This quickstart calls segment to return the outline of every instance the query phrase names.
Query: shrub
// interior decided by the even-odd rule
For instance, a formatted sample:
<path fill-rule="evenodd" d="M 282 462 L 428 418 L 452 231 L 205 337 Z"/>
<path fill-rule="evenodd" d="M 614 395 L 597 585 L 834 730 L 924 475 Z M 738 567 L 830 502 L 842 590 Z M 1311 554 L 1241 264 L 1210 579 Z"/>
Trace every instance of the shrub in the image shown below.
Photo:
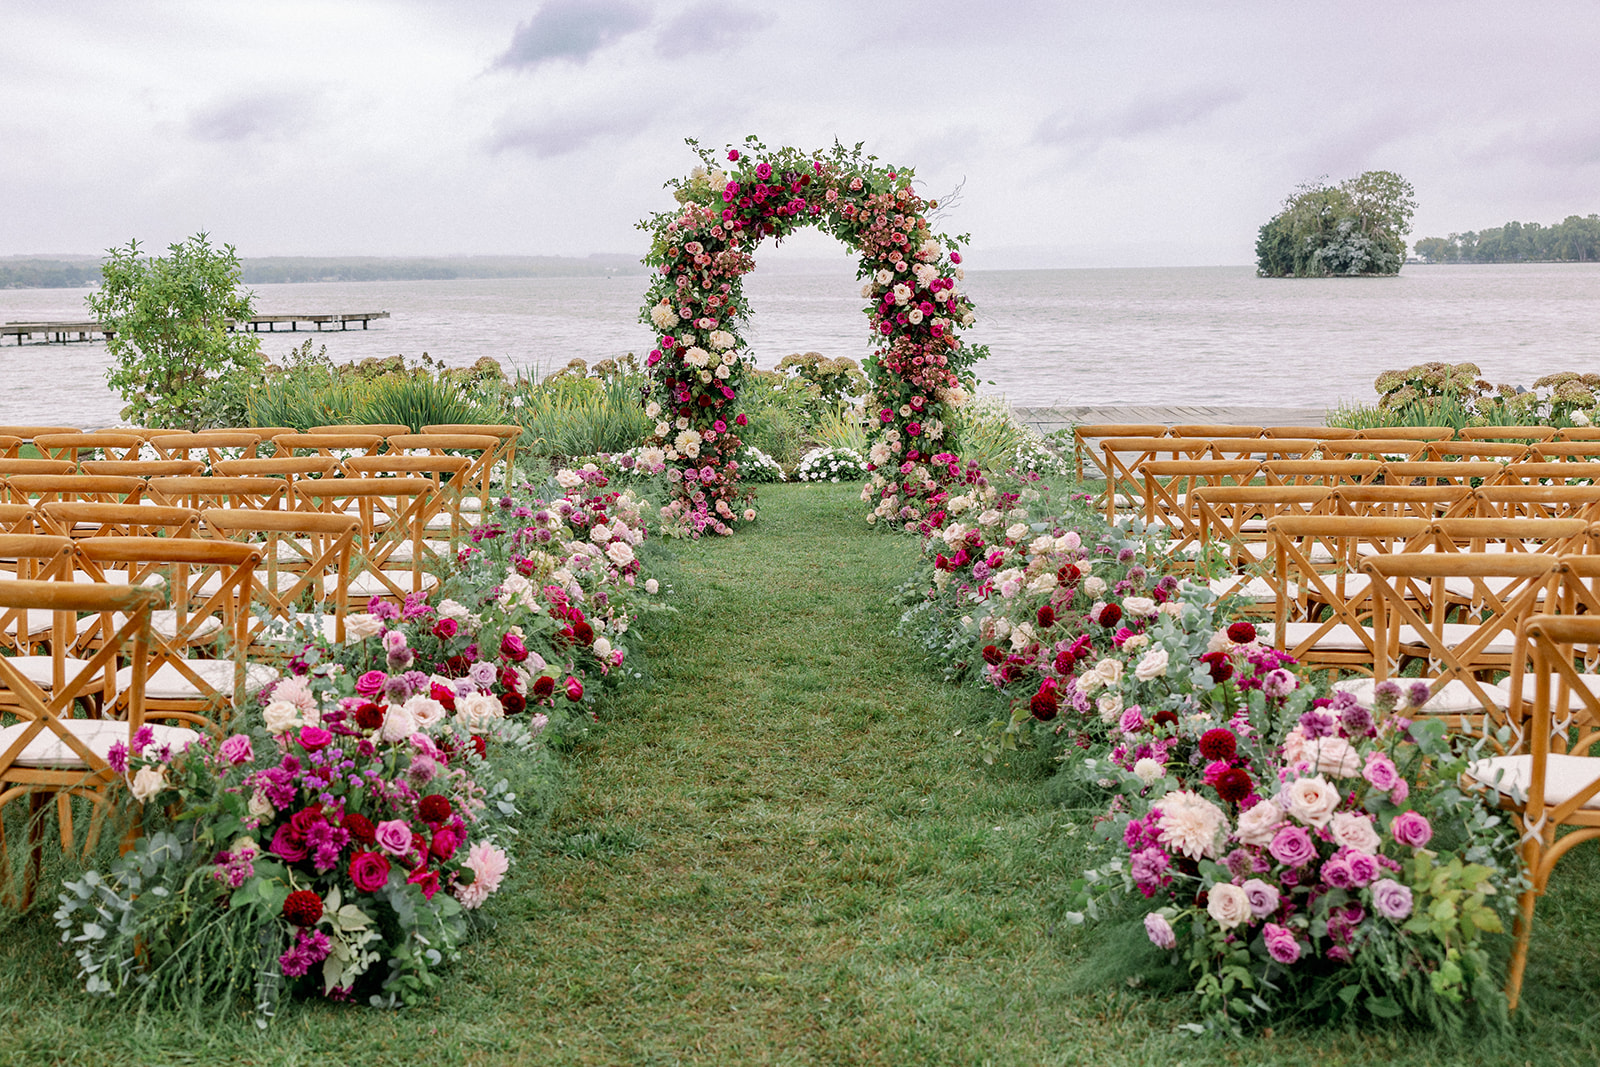
<path fill-rule="evenodd" d="M 255 338 L 244 332 L 230 333 L 229 320 L 243 321 L 253 316 L 252 293 L 239 290 L 240 264 L 232 245 L 214 249 L 203 231 L 184 242 L 170 245 L 168 257 L 148 257 L 134 239 L 124 248 L 112 248 L 102 268 L 102 287 L 87 297 L 87 306 L 108 331 L 108 348 L 113 362 L 107 373 L 108 384 L 126 401 L 120 417 L 141 426 L 195 429 L 208 422 L 229 421 L 226 401 L 240 397 L 238 386 L 219 391 L 218 382 L 236 375 L 259 375 L 262 362 Z"/>
<path fill-rule="evenodd" d="M 866 462 L 858 452 L 845 448 L 824 446 L 813 449 L 805 454 L 795 471 L 795 481 L 825 481 L 836 482 L 861 480 L 866 474 Z"/>
<path fill-rule="evenodd" d="M 755 446 L 746 444 L 739 456 L 741 479 L 746 482 L 765 483 L 783 482 L 788 480 L 781 465 L 772 457 Z"/>

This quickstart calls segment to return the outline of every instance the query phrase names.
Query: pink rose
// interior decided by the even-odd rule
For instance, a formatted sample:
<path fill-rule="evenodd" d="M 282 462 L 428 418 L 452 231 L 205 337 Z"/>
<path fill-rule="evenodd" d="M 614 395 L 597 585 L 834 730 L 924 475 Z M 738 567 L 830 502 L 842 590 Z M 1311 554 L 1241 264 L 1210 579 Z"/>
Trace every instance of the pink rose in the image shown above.
<path fill-rule="evenodd" d="M 383 851 L 390 855 L 403 858 L 412 851 L 412 831 L 406 822 L 397 819 L 379 822 L 375 829 L 375 841 Z"/>
<path fill-rule="evenodd" d="M 1390 826 L 1390 834 L 1397 843 L 1411 848 L 1422 848 L 1430 841 L 1432 833 L 1431 825 L 1426 817 L 1415 811 L 1405 811 L 1395 816 Z"/>
<path fill-rule="evenodd" d="M 251 739 L 248 735 L 238 734 L 227 738 L 220 747 L 220 755 L 231 764 L 236 765 L 247 763 L 253 760 L 253 749 Z"/>
<path fill-rule="evenodd" d="M 1290 929 L 1275 923 L 1266 923 L 1263 929 L 1264 940 L 1269 954 L 1277 963 L 1288 965 L 1297 961 L 1301 953 L 1301 946 Z"/>
<path fill-rule="evenodd" d="M 581 682 L 573 676 L 569 676 L 565 684 L 565 689 L 566 695 L 569 701 L 576 702 L 583 698 L 584 688 Z"/>
<path fill-rule="evenodd" d="M 1385 878 L 1374 883 L 1372 887 L 1372 900 L 1374 908 L 1380 915 L 1393 921 L 1400 921 L 1409 917 L 1413 908 L 1413 894 L 1409 888 L 1391 879 Z"/>
<path fill-rule="evenodd" d="M 507 633 L 503 637 L 500 644 L 500 654 L 514 662 L 521 662 L 527 659 L 529 654 L 521 637 L 511 633 Z"/>
<path fill-rule="evenodd" d="M 1362 773 L 1367 782 L 1379 791 L 1387 792 L 1393 789 L 1399 779 L 1397 768 L 1389 757 L 1380 752 L 1372 751 L 1367 754 L 1365 767 Z"/>
<path fill-rule="evenodd" d="M 327 730 L 317 727 L 307 726 L 301 728 L 298 735 L 298 740 L 301 747 L 308 752 L 316 751 L 328 745 L 332 740 L 332 734 Z"/>
<path fill-rule="evenodd" d="M 1298 867 L 1305 866 L 1316 856 L 1316 849 L 1309 835 L 1303 828 L 1296 826 L 1286 826 L 1277 832 L 1269 846 L 1269 851 L 1276 860 L 1289 866 Z"/>
<path fill-rule="evenodd" d="M 296 833 L 289 824 L 281 824 L 274 835 L 269 851 L 287 861 L 296 862 L 305 859 L 308 853 L 302 836 Z"/>
<path fill-rule="evenodd" d="M 1176 948 L 1176 939 L 1174 931 L 1166 918 L 1158 913 L 1150 913 L 1145 916 L 1144 923 L 1147 934 L 1151 942 L 1159 948 L 1169 950 Z"/>
<path fill-rule="evenodd" d="M 459 623 L 455 619 L 445 617 L 436 621 L 432 629 L 435 636 L 441 639 L 448 639 L 456 636 L 459 630 Z"/>
<path fill-rule="evenodd" d="M 387 680 L 387 676 L 385 672 L 377 670 L 370 670 L 359 677 L 356 683 L 356 691 L 363 696 L 370 697 L 382 691 L 384 685 Z"/>
<path fill-rule="evenodd" d="M 350 863 L 349 872 L 353 884 L 359 891 L 371 893 L 381 889 L 387 882 L 391 868 L 388 859 L 379 852 L 364 851 L 355 854 Z"/>

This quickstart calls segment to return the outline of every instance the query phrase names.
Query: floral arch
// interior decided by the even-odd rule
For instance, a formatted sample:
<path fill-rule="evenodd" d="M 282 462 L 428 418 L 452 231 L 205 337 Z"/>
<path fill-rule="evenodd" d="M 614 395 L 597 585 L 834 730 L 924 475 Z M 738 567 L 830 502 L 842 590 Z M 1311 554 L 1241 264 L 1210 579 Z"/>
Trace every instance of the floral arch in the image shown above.
<path fill-rule="evenodd" d="M 964 278 L 959 249 L 967 238 L 934 234 L 926 214 L 937 206 L 912 190 L 912 170 L 880 163 L 859 145 L 808 153 L 790 147 L 770 149 L 753 138 L 722 157 L 689 141 L 704 162 L 686 178 L 668 182 L 679 205 L 639 223 L 654 239 L 644 262 L 656 271 L 640 316 L 657 334 L 648 361 L 652 382 L 646 410 L 657 421 L 652 446 L 659 448 L 694 530 L 726 534 L 755 513 L 745 507 L 751 494 L 740 490 L 738 389 L 748 365 L 740 329 L 749 314 L 741 278 L 754 267 L 753 250 L 767 236 L 778 241 L 802 226 L 815 226 L 841 240 L 860 256 L 858 272 L 875 347 L 865 364 L 871 387 L 869 410 L 877 416 L 863 500 L 875 505 L 867 520 L 926 529 L 939 524 L 943 486 L 963 475 L 955 455 L 956 411 L 966 400 L 974 363 L 986 353 L 960 342 L 959 331 L 973 322 L 972 304 L 956 285 Z"/>

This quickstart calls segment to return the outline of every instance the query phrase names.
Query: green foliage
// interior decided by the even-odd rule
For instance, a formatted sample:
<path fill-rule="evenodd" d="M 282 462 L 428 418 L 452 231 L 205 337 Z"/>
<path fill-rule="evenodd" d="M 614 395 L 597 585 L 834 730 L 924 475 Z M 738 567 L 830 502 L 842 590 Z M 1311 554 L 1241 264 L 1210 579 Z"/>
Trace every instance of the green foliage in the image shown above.
<path fill-rule="evenodd" d="M 506 415 L 525 429 L 520 448 L 531 458 L 540 456 L 553 461 L 599 453 L 621 453 L 637 446 L 650 434 L 653 424 L 639 403 L 644 376 L 624 369 L 604 379 L 571 372 L 570 368 L 540 381 L 519 374 L 506 393 Z"/>
<path fill-rule="evenodd" d="M 284 366 L 270 369 L 266 376 L 249 385 L 243 399 L 247 414 L 239 422 L 260 426 L 288 426 L 304 431 L 312 426 L 347 423 L 400 423 L 418 432 L 426 424 L 500 422 L 503 416 L 496 402 L 474 399 L 475 383 L 471 368 L 446 368 L 424 355 L 421 365 L 407 368 L 403 356 L 338 367 L 329 361 L 325 347 L 313 355 L 310 340 L 291 352 Z M 232 425 L 237 423 L 215 420 L 212 424 Z M 243 379 L 237 375 L 229 383 Z"/>
<path fill-rule="evenodd" d="M 845 403 L 860 403 L 869 390 L 869 384 L 855 361 L 848 358 L 829 359 L 816 352 L 786 355 L 777 366 L 777 372 L 812 387 L 802 392 L 806 402 L 806 414 L 812 422 L 825 412 Z"/>
<path fill-rule="evenodd" d="M 1475 364 L 1430 362 L 1381 373 L 1374 383 L 1380 398 L 1377 406 L 1353 405 L 1338 408 L 1329 413 L 1327 425 L 1364 429 L 1379 426 L 1454 426 L 1457 430 L 1470 426 L 1520 425 L 1588 426 L 1600 412 L 1600 375 L 1565 371 L 1537 378 L 1531 389 L 1505 384 L 1495 385 L 1478 377 L 1480 370 Z"/>
<path fill-rule="evenodd" d="M 1282 211 L 1262 226 L 1257 241 L 1258 274 L 1267 277 L 1397 274 L 1405 258 L 1405 236 L 1416 206 L 1412 185 L 1395 172 L 1369 171 L 1331 187 L 1321 179 L 1302 185 L 1285 202 Z"/>
<path fill-rule="evenodd" d="M 857 407 L 841 405 L 823 413 L 812 430 L 814 438 L 822 445 L 851 450 L 861 455 L 866 455 L 870 447 L 863 409 Z"/>
<path fill-rule="evenodd" d="M 0 289 L 13 288 L 82 288 L 90 286 L 100 273 L 97 263 L 77 263 L 47 259 L 23 258 L 3 261 L 0 265 Z"/>
<path fill-rule="evenodd" d="M 782 463 L 792 464 L 798 459 L 816 416 L 823 408 L 818 387 L 805 379 L 771 371 L 756 370 L 747 373 L 745 384 L 739 395 L 739 410 L 746 415 L 749 424 L 738 431 L 741 440 L 758 448 Z"/>
<path fill-rule="evenodd" d="M 1451 233 L 1445 238 L 1435 237 L 1421 238 L 1414 246 L 1417 254 L 1430 263 L 1579 262 L 1600 261 L 1600 215 L 1592 214 L 1585 216 L 1571 215 L 1559 223 L 1547 226 L 1514 221 L 1479 232 Z"/>
<path fill-rule="evenodd" d="M 89 308 L 112 334 L 107 343 L 113 362 L 107 373 L 108 382 L 126 402 L 120 416 L 139 425 L 193 429 L 217 420 L 216 383 L 230 374 L 259 372 L 262 360 L 252 335 L 228 331 L 228 320 L 244 320 L 252 316 L 252 294 L 239 290 L 240 263 L 231 244 L 215 250 L 204 231 L 182 243 L 170 245 L 168 257 L 146 257 L 134 239 L 125 247 L 111 249 L 102 270 L 102 288 L 86 297 Z"/>

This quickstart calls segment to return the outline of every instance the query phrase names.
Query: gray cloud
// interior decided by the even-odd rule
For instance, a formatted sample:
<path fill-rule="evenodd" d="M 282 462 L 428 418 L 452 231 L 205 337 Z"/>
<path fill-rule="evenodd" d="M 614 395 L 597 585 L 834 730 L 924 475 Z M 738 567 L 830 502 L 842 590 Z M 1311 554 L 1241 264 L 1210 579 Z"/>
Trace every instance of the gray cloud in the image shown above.
<path fill-rule="evenodd" d="M 1115 112 L 1092 114 L 1062 110 L 1054 114 L 1041 123 L 1035 134 L 1036 141 L 1048 145 L 1069 145 L 1084 149 L 1094 148 L 1105 142 L 1126 140 L 1169 131 L 1194 124 L 1243 99 L 1245 94 L 1236 87 L 1219 85 L 1189 90 L 1138 100 Z"/>
<path fill-rule="evenodd" d="M 581 114 L 567 113 L 529 122 L 502 122 L 487 144 L 490 152 L 522 151 L 541 159 L 556 157 L 580 150 L 601 139 L 613 137 L 628 137 L 646 129 L 651 119 L 651 113 L 646 111 L 625 112 L 608 110 L 599 114 Z"/>
<path fill-rule="evenodd" d="M 280 140 L 289 138 L 311 112 L 311 101 L 301 94 L 269 92 L 232 97 L 192 112 L 186 125 L 190 135 L 202 141 L 225 142 Z"/>
<path fill-rule="evenodd" d="M 707 0 L 691 7 L 663 27 L 657 41 L 657 51 L 664 56 L 673 56 L 726 51 L 743 44 L 753 35 L 776 21 L 772 15 L 719 0 Z"/>
<path fill-rule="evenodd" d="M 631 0 L 548 0 L 529 21 L 517 27 L 508 50 L 496 60 L 496 67 L 533 68 L 553 60 L 564 59 L 582 62 L 607 45 L 645 27 L 650 21 L 649 9 Z"/>

